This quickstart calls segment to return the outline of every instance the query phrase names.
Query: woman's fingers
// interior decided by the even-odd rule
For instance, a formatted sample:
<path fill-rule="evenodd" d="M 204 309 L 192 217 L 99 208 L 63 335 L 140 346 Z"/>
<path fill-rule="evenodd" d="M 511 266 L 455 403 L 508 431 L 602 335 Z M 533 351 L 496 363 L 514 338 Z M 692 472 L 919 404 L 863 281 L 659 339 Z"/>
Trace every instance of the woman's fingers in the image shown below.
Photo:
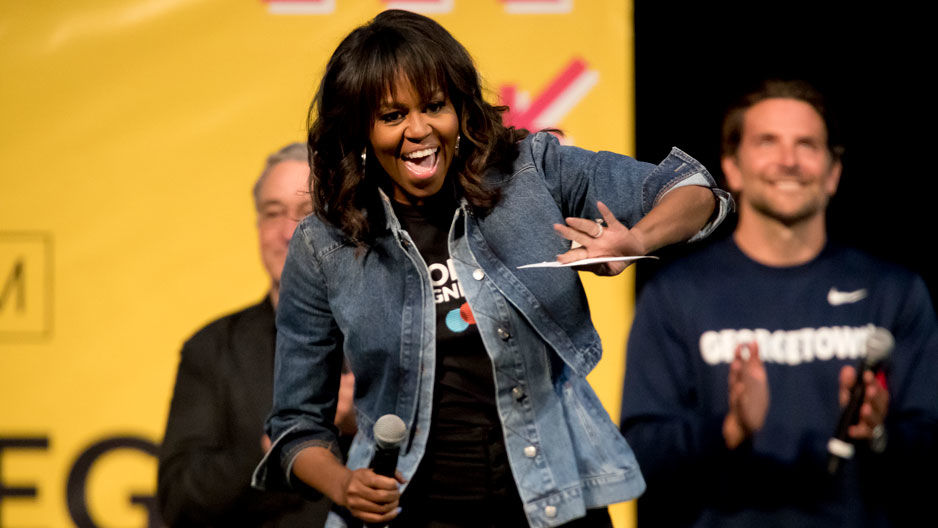
<path fill-rule="evenodd" d="M 397 516 L 400 496 L 398 479 L 377 475 L 372 469 L 359 469 L 354 471 L 346 486 L 346 505 L 352 514 L 366 522 L 375 523 L 386 522 Z"/>
<path fill-rule="evenodd" d="M 567 225 L 587 237 L 593 239 L 600 237 L 605 228 L 603 227 L 601 223 L 590 219 L 570 217 L 565 219 Z"/>
<path fill-rule="evenodd" d="M 554 224 L 554 229 L 564 238 L 576 243 L 581 246 L 584 246 L 591 243 L 595 240 L 593 236 L 577 228 L 562 224 Z M 596 231 L 596 225 L 593 221 L 593 230 Z M 573 219 L 567 219 L 568 223 Z"/>
<path fill-rule="evenodd" d="M 597 204 L 597 208 L 606 224 L 610 228 L 614 228 L 622 225 L 609 208 L 602 202 L 598 200 Z"/>

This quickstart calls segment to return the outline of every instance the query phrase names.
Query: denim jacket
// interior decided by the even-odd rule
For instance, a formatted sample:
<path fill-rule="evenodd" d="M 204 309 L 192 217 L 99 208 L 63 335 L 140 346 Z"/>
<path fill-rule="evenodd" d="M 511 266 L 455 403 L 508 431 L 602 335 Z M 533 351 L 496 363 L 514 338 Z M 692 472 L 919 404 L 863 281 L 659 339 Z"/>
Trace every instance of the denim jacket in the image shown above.
<path fill-rule="evenodd" d="M 698 236 L 704 236 L 721 222 L 732 201 L 698 162 L 676 148 L 657 166 L 608 152 L 596 153 L 560 144 L 551 134 L 537 133 L 523 140 L 511 174 L 492 170 L 487 176 L 503 189 L 500 203 L 482 217 L 464 202 L 455 214 L 448 242 L 452 261 L 493 366 L 497 405 L 510 466 L 531 527 L 556 526 L 585 515 L 585 510 L 638 497 L 645 485 L 632 452 L 585 379 L 601 356 L 600 340 L 590 320 L 586 298 L 576 271 L 569 268 L 516 269 L 521 265 L 553 259 L 570 247 L 551 227 L 569 216 L 597 218 L 596 201 L 603 200 L 623 223 L 632 227 L 668 191 L 687 182 L 711 187 L 720 201 L 717 216 Z M 355 401 L 359 429 L 347 456 L 350 469 L 368 466 L 373 454 L 372 424 L 388 412 L 403 418 L 409 435 L 402 445 L 397 467 L 408 481 L 415 474 L 428 438 L 436 356 L 435 307 L 428 269 L 407 232 L 402 229 L 386 197 L 382 195 L 386 230 L 364 251 L 357 249 L 342 233 L 313 215 L 303 220 L 293 236 L 282 278 L 279 302 L 274 404 L 266 429 L 275 444 L 255 472 L 254 486 L 270 488 L 297 485 L 290 476 L 293 461 L 300 450 L 311 445 L 335 449 L 334 417 L 343 352 L 356 376 Z M 326 526 L 343 526 L 335 514 Z"/>

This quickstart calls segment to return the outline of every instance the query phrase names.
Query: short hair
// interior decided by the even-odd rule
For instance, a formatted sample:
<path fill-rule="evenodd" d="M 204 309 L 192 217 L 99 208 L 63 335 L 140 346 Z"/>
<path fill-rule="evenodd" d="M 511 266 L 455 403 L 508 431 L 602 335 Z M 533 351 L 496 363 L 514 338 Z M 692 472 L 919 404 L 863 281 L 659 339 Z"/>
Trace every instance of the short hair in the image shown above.
<path fill-rule="evenodd" d="M 280 163 L 286 161 L 293 161 L 309 163 L 309 157 L 307 145 L 299 142 L 295 142 L 287 145 L 278 150 L 267 157 L 264 167 L 253 187 L 253 194 L 256 211 L 260 209 L 260 193 L 262 185 L 273 168 Z"/>
<path fill-rule="evenodd" d="M 744 114 L 751 107 L 764 100 L 778 98 L 794 99 L 807 103 L 818 113 L 825 125 L 827 136 L 827 147 L 834 161 L 839 160 L 845 151 L 841 140 L 839 127 L 822 93 L 809 83 L 802 80 L 787 80 L 771 79 L 762 82 L 756 89 L 745 94 L 732 105 L 725 114 L 722 127 L 721 157 L 728 157 L 736 154 L 741 140 Z"/>
<path fill-rule="evenodd" d="M 313 209 L 326 221 L 339 229 L 358 246 L 367 245 L 380 214 L 364 214 L 379 207 L 378 190 L 389 185 L 372 156 L 362 156 L 370 147 L 370 132 L 386 94 L 392 93 L 399 78 L 409 81 L 420 97 L 426 101 L 439 89 L 451 101 L 458 117 L 461 142 L 458 155 L 450 168 L 456 186 L 474 208 L 484 213 L 500 199 L 500 190 L 483 178 L 488 167 L 505 164 L 517 156 L 516 141 L 527 133 L 503 126 L 502 114 L 508 107 L 491 105 L 484 100 L 478 73 L 468 52 L 447 30 L 430 18 L 403 10 L 387 10 L 351 32 L 338 46 L 328 62 L 317 93 L 310 107 L 308 121 L 308 139 L 313 169 L 310 180 Z"/>

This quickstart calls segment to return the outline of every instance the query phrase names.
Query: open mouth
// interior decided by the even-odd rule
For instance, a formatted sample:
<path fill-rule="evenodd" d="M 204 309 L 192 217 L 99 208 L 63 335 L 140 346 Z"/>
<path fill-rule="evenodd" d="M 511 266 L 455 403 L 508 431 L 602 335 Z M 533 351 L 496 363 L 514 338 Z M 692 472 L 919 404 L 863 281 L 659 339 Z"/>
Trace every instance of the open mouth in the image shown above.
<path fill-rule="evenodd" d="M 780 180 L 773 183 L 776 188 L 783 191 L 792 191 L 799 190 L 804 186 L 800 181 L 790 180 Z"/>
<path fill-rule="evenodd" d="M 434 174 L 437 167 L 439 156 L 439 147 L 433 147 L 411 152 L 405 154 L 401 154 L 401 158 L 409 172 L 413 174 L 415 178 L 423 178 L 428 177 Z"/>

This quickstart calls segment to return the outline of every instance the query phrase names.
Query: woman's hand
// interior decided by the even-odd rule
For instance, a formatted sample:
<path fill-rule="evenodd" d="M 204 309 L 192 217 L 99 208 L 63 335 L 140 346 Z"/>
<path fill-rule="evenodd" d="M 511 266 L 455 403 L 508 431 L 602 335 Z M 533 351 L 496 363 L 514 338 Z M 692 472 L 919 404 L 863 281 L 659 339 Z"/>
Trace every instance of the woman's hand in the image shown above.
<path fill-rule="evenodd" d="M 399 501 L 400 497 L 399 484 L 405 482 L 400 472 L 396 472 L 395 479 L 378 475 L 372 469 L 364 468 L 350 471 L 343 482 L 343 496 L 341 501 L 337 501 L 348 509 L 352 515 L 368 523 L 379 524 L 386 524 L 399 515 Z"/>
<path fill-rule="evenodd" d="M 608 207 L 601 202 L 597 202 L 597 207 L 601 214 L 605 225 L 593 220 L 580 218 L 565 218 L 566 225 L 554 224 L 554 228 L 563 237 L 575 243 L 570 250 L 557 256 L 557 260 L 562 263 L 567 263 L 588 258 L 628 256 L 641 256 L 646 254 L 645 244 L 640 237 L 640 233 L 627 227 L 617 220 Z M 576 267 L 581 270 L 590 271 L 598 275 L 612 276 L 622 272 L 631 263 L 618 261 Z"/>
<path fill-rule="evenodd" d="M 401 472 L 396 472 L 395 478 L 380 476 L 370 469 L 351 470 L 342 464 L 329 449 L 317 446 L 312 446 L 302 449 L 295 459 L 292 469 L 295 476 L 308 485 L 320 491 L 336 504 L 345 507 L 356 517 L 369 523 L 384 524 L 397 517 L 400 496 L 399 483 L 405 483 Z"/>

